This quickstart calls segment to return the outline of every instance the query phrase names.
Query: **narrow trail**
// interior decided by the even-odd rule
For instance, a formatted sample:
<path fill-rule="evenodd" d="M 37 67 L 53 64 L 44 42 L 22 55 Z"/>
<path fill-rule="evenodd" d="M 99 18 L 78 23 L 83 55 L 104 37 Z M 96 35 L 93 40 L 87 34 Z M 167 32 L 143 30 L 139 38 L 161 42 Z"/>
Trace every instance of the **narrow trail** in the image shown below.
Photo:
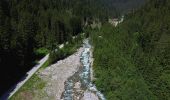
<path fill-rule="evenodd" d="M 33 75 L 48 59 L 49 58 L 49 54 L 46 55 L 46 56 L 39 61 L 37 65 L 34 66 L 31 70 L 26 73 L 26 77 L 25 75 L 20 82 L 15 85 L 0 98 L 0 99 L 5 100 L 9 99 L 10 98 L 24 85 Z"/>

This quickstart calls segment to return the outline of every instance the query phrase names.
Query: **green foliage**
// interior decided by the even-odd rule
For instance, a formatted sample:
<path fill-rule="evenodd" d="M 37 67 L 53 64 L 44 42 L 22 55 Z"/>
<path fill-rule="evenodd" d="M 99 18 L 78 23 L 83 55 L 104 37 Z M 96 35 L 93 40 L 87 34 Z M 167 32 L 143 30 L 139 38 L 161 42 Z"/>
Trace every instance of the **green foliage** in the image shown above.
<path fill-rule="evenodd" d="M 49 51 L 49 50 L 45 48 L 40 48 L 35 51 L 35 55 L 38 56 L 35 58 L 39 58 L 39 59 L 43 57 L 50 52 Z"/>
<path fill-rule="evenodd" d="M 104 25 L 101 30 L 96 31 L 93 30 L 91 34 L 91 39 L 94 46 L 94 59 L 95 57 L 94 65 L 95 75 L 97 79 L 95 82 L 100 90 L 106 95 L 107 99 L 111 100 L 115 100 L 119 99 L 126 100 L 170 100 L 170 87 L 169 82 L 170 58 L 169 52 L 170 48 L 170 34 L 169 36 L 170 28 L 169 26 L 170 20 L 169 21 L 170 15 L 170 2 L 167 0 L 159 1 L 161 0 L 149 0 L 143 8 L 126 16 L 126 20 L 118 26 L 119 27 L 114 28 L 110 25 Z"/>
<path fill-rule="evenodd" d="M 77 49 L 81 46 L 82 42 L 82 36 L 80 35 L 78 36 L 74 39 L 69 42 L 67 43 L 69 44 L 65 44 L 63 48 L 54 50 L 50 52 L 49 63 L 50 64 L 56 63 L 56 61 L 66 58 L 66 57 L 71 55 L 72 54 L 77 51 Z"/>
<path fill-rule="evenodd" d="M 94 20 L 98 20 L 103 23 L 107 22 L 108 17 L 116 17 L 120 15 L 116 10 L 113 4 L 116 4 L 117 0 L 114 2 L 110 1 L 106 2 L 105 0 L 0 0 L 0 54 L 1 52 L 0 59 L 0 66 L 2 67 L 0 73 L 1 84 L 0 85 L 0 94 L 6 90 L 14 84 L 35 64 L 34 62 L 45 54 L 46 51 L 36 50 L 42 48 L 46 48 L 52 52 L 57 46 L 59 44 L 65 43 L 66 41 L 70 41 L 70 37 L 77 35 L 83 31 L 84 26 L 91 24 Z M 124 4 L 123 8 L 130 7 Z M 119 3 L 125 3 L 126 1 L 122 0 L 124 1 Z M 134 2 L 133 5 L 139 4 Z M 69 52 L 67 51 L 60 51 L 63 52 Z M 64 55 L 68 55 L 67 53 Z M 2 86 L 6 86 L 5 88 Z M 5 78 L 8 77 L 8 79 Z"/>
<path fill-rule="evenodd" d="M 95 31 L 97 30 L 93 31 L 92 32 L 90 37 L 94 47 L 94 59 L 95 57 L 94 64 L 94 70 L 96 79 L 95 82 L 100 91 L 103 92 L 108 100 L 121 100 L 119 99 L 126 100 L 155 100 L 155 97 L 149 89 L 143 78 L 140 73 L 137 73 L 137 69 L 132 59 L 129 54 L 136 48 L 136 43 L 131 44 L 126 43 L 125 40 L 129 41 L 129 42 L 133 40 L 128 39 L 128 36 L 122 31 L 118 29 L 114 29 L 112 25 L 107 24 L 103 26 L 101 30 Z M 131 49 L 128 49 L 130 45 Z M 135 35 L 138 33 L 134 34 Z"/>
<path fill-rule="evenodd" d="M 130 44 L 126 43 L 125 40 L 131 41 L 133 40 L 129 40 L 127 35 L 118 29 L 118 30 L 109 25 L 105 25 L 101 30 L 94 33 L 92 33 L 92 39 L 94 46 L 94 58 L 95 56 L 94 66 L 96 78 L 97 78 L 96 83 L 99 88 L 102 87 L 101 89 L 109 100 L 113 98 L 116 100 L 119 99 L 127 100 L 131 99 L 136 100 L 147 100 L 154 99 L 153 95 L 150 91 L 143 79 L 140 75 L 140 73 L 137 73 L 137 70 L 134 63 L 133 63 L 132 59 L 129 54 L 130 53 L 136 48 L 136 43 Z M 102 35 L 102 38 L 98 37 Z M 130 45 L 131 49 L 128 49 Z"/>
<path fill-rule="evenodd" d="M 43 88 L 45 87 L 46 83 L 47 82 L 45 82 L 40 78 L 39 77 L 37 74 L 34 74 L 29 81 L 22 86 L 21 89 L 19 89 L 15 95 L 10 98 L 10 100 L 21 100 L 26 98 L 25 96 L 24 98 L 24 93 L 26 97 L 27 94 L 29 94 L 29 96 L 33 96 L 36 95 L 37 91 L 38 92 L 40 93 Z"/>

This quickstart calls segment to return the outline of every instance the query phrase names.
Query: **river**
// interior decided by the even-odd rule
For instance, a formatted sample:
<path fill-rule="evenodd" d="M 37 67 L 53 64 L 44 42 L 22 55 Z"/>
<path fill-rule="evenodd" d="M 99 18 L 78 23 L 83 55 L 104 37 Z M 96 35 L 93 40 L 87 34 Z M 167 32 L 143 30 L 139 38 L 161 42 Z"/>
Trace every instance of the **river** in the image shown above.
<path fill-rule="evenodd" d="M 80 62 L 81 60 L 82 67 L 79 68 L 78 72 L 77 72 L 72 76 L 65 82 L 65 90 L 62 95 L 61 99 L 68 100 L 81 100 L 79 99 L 83 100 L 85 99 L 85 100 L 89 99 L 87 100 L 106 100 L 103 94 L 96 88 L 95 84 L 92 83 L 92 79 L 91 77 L 92 71 L 91 69 L 92 65 L 91 67 L 92 59 L 91 61 L 92 54 L 92 50 L 91 52 L 92 47 L 89 42 L 89 39 L 85 39 L 83 43 L 83 51 L 80 57 Z M 83 98 L 84 98 L 84 99 L 80 99 Z"/>

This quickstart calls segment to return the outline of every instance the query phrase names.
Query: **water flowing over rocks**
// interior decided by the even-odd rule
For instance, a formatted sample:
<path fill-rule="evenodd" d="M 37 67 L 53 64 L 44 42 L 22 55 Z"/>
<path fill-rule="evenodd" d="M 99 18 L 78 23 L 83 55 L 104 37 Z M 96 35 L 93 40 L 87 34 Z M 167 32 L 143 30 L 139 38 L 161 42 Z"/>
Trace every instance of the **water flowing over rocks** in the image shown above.
<path fill-rule="evenodd" d="M 104 96 L 103 95 L 100 91 L 97 90 L 96 86 L 92 83 L 93 77 L 93 71 L 91 66 L 92 66 L 93 61 L 92 52 L 92 48 L 90 44 L 88 39 L 85 39 L 83 43 L 83 47 L 77 50 L 77 52 L 63 60 L 57 62 L 57 63 L 50 66 L 45 69 L 39 71 L 39 77 L 44 80 L 47 84 L 46 85 L 43 89 L 43 93 L 46 95 L 40 95 L 42 96 L 36 95 L 34 100 L 38 100 L 36 99 L 43 100 L 105 100 Z"/>
<path fill-rule="evenodd" d="M 91 66 L 93 61 L 92 56 L 91 46 L 88 39 L 86 39 L 85 41 L 84 39 L 83 51 L 80 57 L 81 62 L 82 66 L 82 68 L 81 66 L 78 72 L 77 72 L 72 76 L 65 82 L 65 91 L 63 92 L 62 99 L 65 100 L 100 100 L 105 100 L 104 96 L 103 95 L 100 91 L 98 91 L 95 85 L 91 83 L 93 76 L 92 68 Z"/>

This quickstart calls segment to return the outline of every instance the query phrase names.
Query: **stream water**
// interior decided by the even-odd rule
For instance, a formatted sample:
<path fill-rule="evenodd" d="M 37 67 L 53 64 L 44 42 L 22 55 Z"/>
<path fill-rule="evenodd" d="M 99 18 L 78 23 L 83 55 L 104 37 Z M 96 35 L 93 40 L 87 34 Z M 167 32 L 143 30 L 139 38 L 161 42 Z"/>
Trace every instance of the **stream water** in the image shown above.
<path fill-rule="evenodd" d="M 92 81 L 90 76 L 91 72 L 90 67 L 91 69 L 91 61 L 90 61 L 92 56 L 91 55 L 91 45 L 89 44 L 89 40 L 87 39 L 85 39 L 83 43 L 83 49 L 84 49 L 80 57 L 80 58 L 82 65 L 76 73 L 68 79 L 65 83 L 65 90 L 62 95 L 61 98 L 61 99 L 68 100 L 81 100 L 81 99 L 83 96 L 85 91 L 89 91 L 95 94 L 99 99 L 100 100 L 106 100 L 104 96 L 101 92 L 97 90 L 96 86 L 90 81 Z"/>

